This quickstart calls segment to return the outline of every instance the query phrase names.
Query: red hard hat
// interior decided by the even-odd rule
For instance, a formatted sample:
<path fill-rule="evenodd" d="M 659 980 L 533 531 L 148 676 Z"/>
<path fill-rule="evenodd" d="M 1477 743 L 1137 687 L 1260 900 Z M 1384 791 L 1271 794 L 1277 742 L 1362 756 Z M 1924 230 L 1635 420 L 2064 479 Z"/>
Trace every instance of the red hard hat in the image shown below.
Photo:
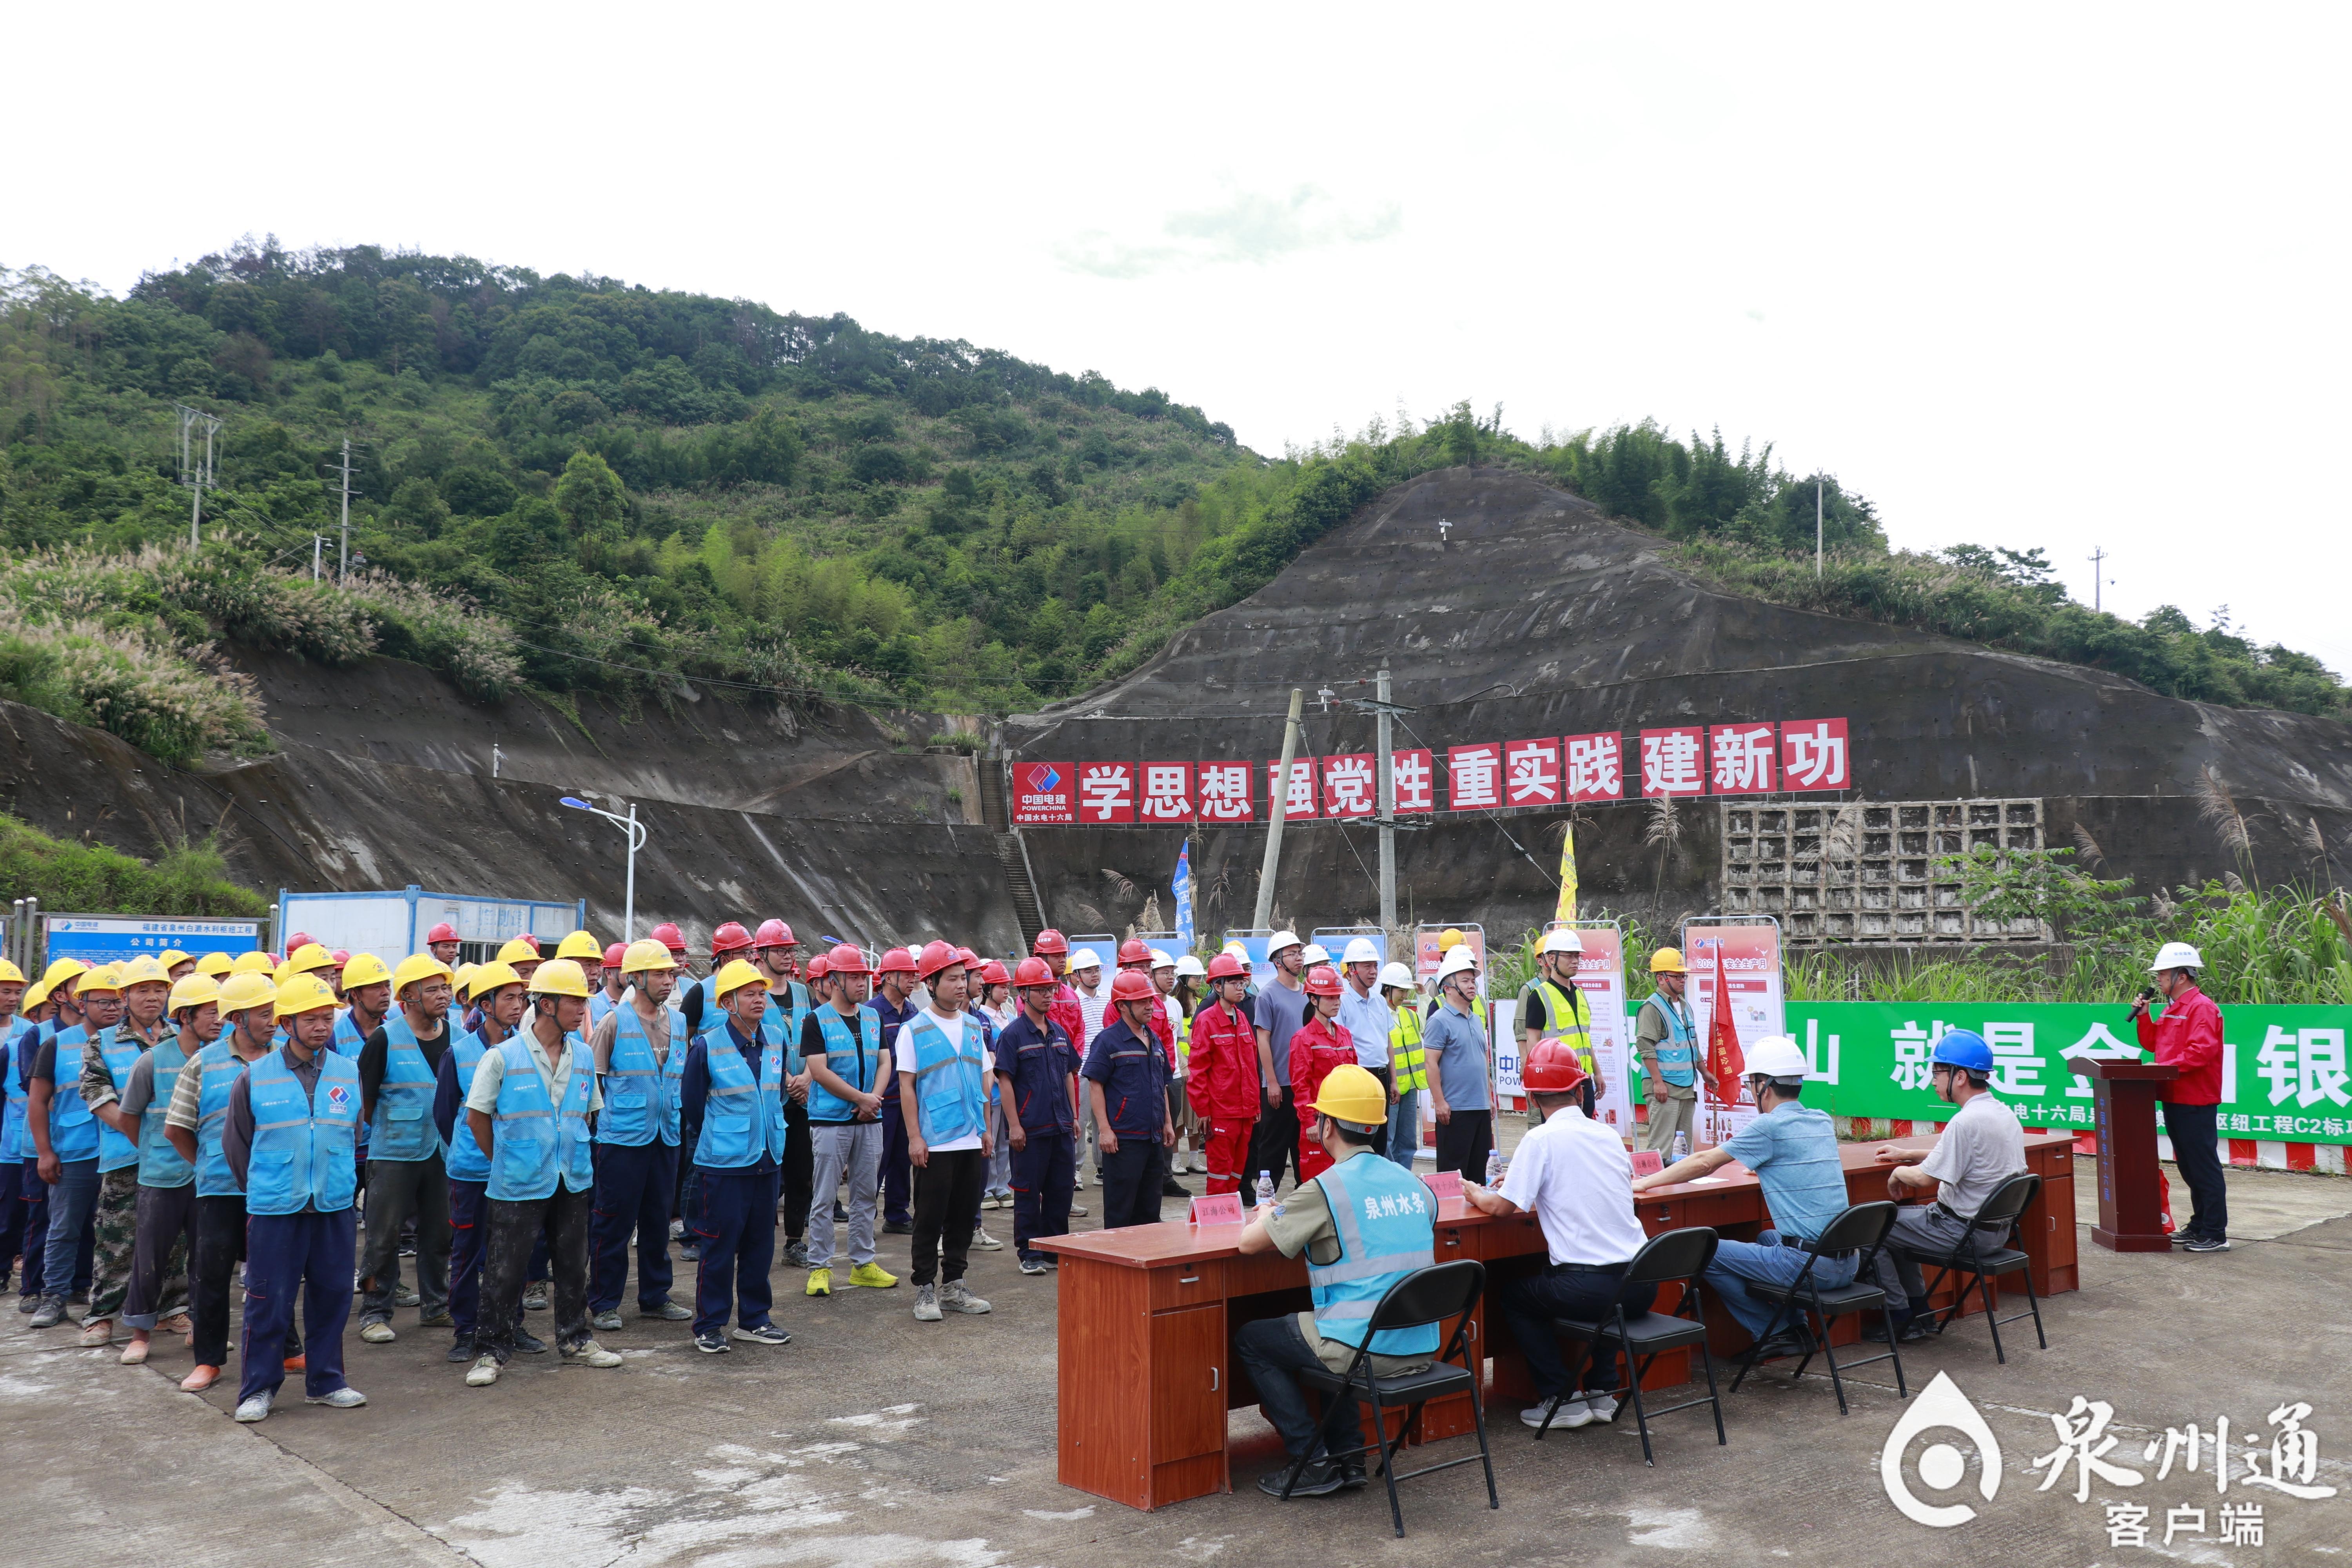
<path fill-rule="evenodd" d="M 1066 938 L 1057 930 L 1048 928 L 1040 931 L 1033 945 L 1033 953 L 1039 956 L 1066 957 L 1069 950 Z"/>
<path fill-rule="evenodd" d="M 317 940 L 306 932 L 297 931 L 290 934 L 287 941 L 286 951 L 289 954 L 299 951 L 302 947 L 314 944 Z"/>
<path fill-rule="evenodd" d="M 1248 971 L 1232 953 L 1221 952 L 1211 960 L 1206 967 L 1206 977 L 1213 982 L 1247 976 Z"/>
<path fill-rule="evenodd" d="M 1117 954 L 1117 962 L 1122 966 L 1132 963 L 1150 965 L 1151 955 L 1149 945 L 1139 938 L 1129 938 L 1119 944 Z"/>
<path fill-rule="evenodd" d="M 428 946 L 446 942 L 454 942 L 460 940 L 453 925 L 444 921 L 433 926 L 426 934 L 426 942 Z"/>
<path fill-rule="evenodd" d="M 956 951 L 966 967 L 976 968 L 981 966 L 982 962 L 977 953 L 967 946 L 959 946 Z"/>
<path fill-rule="evenodd" d="M 1140 971 L 1122 970 L 1115 976 L 1111 990 L 1111 1001 L 1118 1003 L 1146 1000 L 1154 997 L 1158 994 L 1148 974 Z"/>
<path fill-rule="evenodd" d="M 1024 989 L 1036 986 L 1049 986 L 1056 984 L 1056 978 L 1050 964 L 1042 957 L 1032 956 L 1020 961 L 1013 972 L 1012 984 Z"/>
<path fill-rule="evenodd" d="M 885 974 L 894 973 L 915 973 L 919 971 L 913 954 L 907 948 L 899 947 L 886 951 L 880 960 L 877 972 Z"/>
<path fill-rule="evenodd" d="M 829 973 L 870 973 L 861 951 L 854 945 L 844 943 L 834 947 L 823 957 Z"/>
<path fill-rule="evenodd" d="M 966 960 L 959 951 L 943 941 L 934 941 L 924 947 L 916 961 L 916 968 L 919 978 L 927 982 L 946 968 L 965 966 Z"/>
<path fill-rule="evenodd" d="M 607 947 L 601 961 L 605 968 L 620 968 L 625 959 L 626 950 L 626 943 L 615 942 Z"/>
<path fill-rule="evenodd" d="M 688 950 L 678 927 L 675 923 L 664 922 L 653 927 L 649 932 L 649 938 L 661 942 L 672 954 L 684 954 Z"/>
<path fill-rule="evenodd" d="M 824 978 L 831 972 L 831 966 L 827 958 L 822 954 L 810 960 L 805 967 L 808 979 L 813 982 Z"/>
<path fill-rule="evenodd" d="M 792 947 L 800 945 L 788 924 L 779 919 L 770 919 L 760 926 L 753 939 L 753 945 L 760 948 L 777 947 Z"/>
<path fill-rule="evenodd" d="M 740 923 L 732 921 L 720 924 L 714 931 L 711 940 L 711 951 L 714 957 L 725 952 L 750 949 L 753 945 L 750 934 Z"/>
<path fill-rule="evenodd" d="M 540 952 L 541 946 L 540 939 L 533 933 L 527 931 L 518 933 L 514 940 L 520 940 L 527 943 L 535 954 Z"/>
<path fill-rule="evenodd" d="M 1336 996 L 1340 994 L 1340 984 L 1336 972 L 1328 965 L 1318 964 L 1307 971 L 1304 978 L 1304 990 L 1308 995 L 1322 996 Z"/>
<path fill-rule="evenodd" d="M 1588 1079 L 1573 1047 L 1564 1039 L 1539 1039 L 1525 1057 L 1521 1068 L 1522 1086 L 1530 1092 L 1567 1094 L 1576 1092 Z"/>
<path fill-rule="evenodd" d="M 993 985 L 1010 985 L 1009 974 L 1002 962 L 992 959 L 980 965 L 980 976 L 982 984 Z"/>
<path fill-rule="evenodd" d="M 331 956 L 335 966 L 340 968 L 348 964 L 350 961 L 351 955 L 347 950 L 336 949 L 331 952 Z"/>

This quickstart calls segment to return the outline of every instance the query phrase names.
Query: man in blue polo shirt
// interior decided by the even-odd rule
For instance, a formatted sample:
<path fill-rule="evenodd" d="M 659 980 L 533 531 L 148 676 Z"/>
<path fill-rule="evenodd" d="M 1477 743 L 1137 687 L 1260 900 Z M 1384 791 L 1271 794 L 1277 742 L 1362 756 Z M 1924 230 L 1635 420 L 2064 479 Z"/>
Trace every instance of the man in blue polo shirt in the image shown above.
<path fill-rule="evenodd" d="M 1115 1016 L 1090 1043 L 1082 1073 L 1098 1131 L 1104 1194 L 1104 1229 L 1159 1222 L 1165 1150 L 1174 1147 L 1174 1131 L 1165 1098 L 1170 1068 L 1150 1020 L 1157 994 L 1146 973 L 1123 969 L 1114 979 L 1109 996 Z"/>
<path fill-rule="evenodd" d="M 1811 1241 L 1850 1205 L 1832 1120 L 1824 1112 L 1798 1103 L 1808 1068 L 1801 1050 L 1787 1037 L 1767 1037 L 1746 1051 L 1747 1077 L 1760 1114 L 1725 1144 L 1702 1151 L 1633 1184 L 1636 1192 L 1696 1179 L 1736 1160 L 1758 1177 L 1774 1225 L 1751 1242 L 1723 1239 L 1704 1279 L 1753 1337 L 1761 1338 L 1779 1309 L 1748 1291 L 1749 1280 L 1785 1287 L 1802 1273 L 1810 1255 L 1794 1244 Z M 1814 1349 L 1810 1331 L 1793 1316 L 1759 1352 L 1758 1359 L 1810 1353 Z M 1821 1257 L 1811 1278 L 1823 1289 L 1849 1284 L 1856 1272 L 1858 1258 L 1852 1253 Z"/>
<path fill-rule="evenodd" d="M 995 1065 L 1012 1150 L 1011 1177 L 1015 1195 L 1014 1239 L 1024 1275 L 1044 1275 L 1053 1264 L 1033 1247 L 1038 1237 L 1067 1235 L 1075 1165 L 1077 1054 L 1063 1027 L 1050 1016 L 1057 993 L 1057 981 L 1047 960 L 1034 956 L 1023 960 L 1012 974 L 1020 1008 L 1013 1021 L 997 1035 Z"/>

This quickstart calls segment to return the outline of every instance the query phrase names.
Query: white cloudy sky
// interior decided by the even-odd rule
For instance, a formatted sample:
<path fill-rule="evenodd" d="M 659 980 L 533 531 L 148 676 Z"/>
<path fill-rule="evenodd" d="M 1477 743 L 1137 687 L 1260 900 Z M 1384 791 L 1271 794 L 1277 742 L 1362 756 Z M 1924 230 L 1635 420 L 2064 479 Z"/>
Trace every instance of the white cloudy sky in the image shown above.
<path fill-rule="evenodd" d="M 2326 7 L 1561 5 L 1530 7 L 499 5 L 300 6 L 26 11 L 10 22 L 12 79 L 0 112 L 13 153 L 0 265 L 40 264 L 113 288 L 254 231 L 299 244 L 378 242 L 849 314 L 887 332 L 956 337 L 1194 402 L 1264 452 L 1469 397 L 1524 435 L 1646 417 L 1769 443 L 1791 469 L 1827 468 L 1878 502 L 1896 543 L 2044 546 L 2086 600 L 2095 545 L 2113 551 L 2107 603 L 2131 615 L 2168 601 L 2352 667 L 2344 597 L 2347 499 L 2336 457 L 2346 408 L 2345 12 Z"/>

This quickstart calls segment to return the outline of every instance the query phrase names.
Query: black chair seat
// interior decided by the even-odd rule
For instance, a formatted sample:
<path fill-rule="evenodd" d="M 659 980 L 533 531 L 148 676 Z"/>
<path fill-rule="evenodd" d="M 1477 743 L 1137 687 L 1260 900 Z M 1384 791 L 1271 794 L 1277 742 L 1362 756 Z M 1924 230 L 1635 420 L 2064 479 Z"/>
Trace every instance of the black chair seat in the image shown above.
<path fill-rule="evenodd" d="M 1468 1391 L 1473 1384 L 1469 1373 L 1460 1366 L 1438 1362 L 1421 1373 L 1400 1374 L 1381 1374 L 1374 1380 L 1309 1368 L 1297 1372 L 1298 1382 L 1326 1394 L 1335 1394 L 1350 1387 L 1359 1398 L 1383 1406 L 1413 1405 Z"/>
<path fill-rule="evenodd" d="M 1628 1349 L 1638 1354 L 1659 1352 L 1706 1342 L 1706 1326 L 1684 1317 L 1649 1311 L 1629 1321 L 1622 1336 L 1612 1322 L 1555 1319 L 1557 1331 L 1573 1339 L 1622 1342 Z"/>
<path fill-rule="evenodd" d="M 2006 1363 L 2000 1326 L 2031 1316 L 2041 1349 L 2048 1346 L 2027 1253 L 2005 1244 L 2013 1239 L 2019 1220 L 2039 1194 L 2042 1178 L 2030 1172 L 2011 1178 L 1989 1195 L 1954 1247 L 1937 1251 L 1905 1247 L 1901 1255 L 1916 1263 L 1937 1267 L 1934 1279 L 1925 1284 L 1931 1300 L 1948 1279 L 1958 1279 L 1954 1300 L 1946 1309 L 1930 1309 L 1927 1315 L 1939 1336 L 1963 1312 L 1971 1289 L 1977 1292 L 1999 1362 Z M 2002 1316 L 1998 1312 L 1990 1279 L 2021 1273 L 2028 1300 L 2027 1311 Z"/>
<path fill-rule="evenodd" d="M 1832 1314 L 1880 1308 L 1884 1305 L 1885 1294 L 1881 1288 L 1858 1282 L 1838 1287 L 1819 1289 L 1818 1292 L 1800 1292 L 1791 1288 L 1750 1281 L 1748 1285 L 1750 1293 L 1766 1300 L 1785 1301 L 1794 1298 L 1810 1303 L 1817 1298 L 1821 1307 Z"/>
<path fill-rule="evenodd" d="M 1790 1378 L 1793 1385 L 1818 1355 L 1827 1366 L 1842 1415 L 1849 1411 L 1843 1381 L 1844 1372 L 1880 1361 L 1894 1362 L 1899 1397 L 1909 1397 L 1897 1341 L 1890 1338 L 1885 1353 L 1840 1361 L 1830 1334 L 1832 1321 L 1843 1314 L 1886 1307 L 1886 1293 L 1869 1280 L 1895 1221 L 1896 1205 L 1887 1200 L 1851 1205 L 1833 1219 L 1801 1250 L 1805 1259 L 1796 1278 L 1785 1285 L 1747 1280 L 1748 1292 L 1777 1306 L 1763 1331 L 1756 1335 L 1731 1385 L 1736 1393 L 1785 1326 L 1792 1330 L 1816 1328 Z M 1855 1276 L 1852 1283 L 1825 1287 L 1817 1276 L 1822 1260 L 1852 1257 Z"/>

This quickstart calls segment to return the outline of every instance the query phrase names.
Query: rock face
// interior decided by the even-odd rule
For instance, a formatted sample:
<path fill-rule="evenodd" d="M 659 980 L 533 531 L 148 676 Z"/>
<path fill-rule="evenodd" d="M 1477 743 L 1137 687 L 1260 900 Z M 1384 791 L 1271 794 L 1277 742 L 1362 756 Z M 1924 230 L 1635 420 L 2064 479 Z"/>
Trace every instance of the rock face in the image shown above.
<path fill-rule="evenodd" d="M 2105 872 L 2164 888 L 2238 868 L 2197 810 L 2207 769 L 2235 799 L 2253 832 L 2253 860 L 2265 879 L 2344 879 L 2352 808 L 2352 728 L 2331 721 L 2169 700 L 2097 670 L 1998 652 L 1936 636 L 1773 605 L 1714 590 L 1663 559 L 1655 538 L 1605 520 L 1590 503 L 1516 471 L 1455 468 L 1401 485 L 1319 541 L 1262 592 L 1193 626 L 1128 679 L 1005 727 L 1007 753 L 1039 760 L 1252 758 L 1261 795 L 1292 687 L 1308 693 L 1306 747 L 1318 753 L 1372 750 L 1371 719 L 1316 704 L 1318 688 L 1361 695 L 1384 660 L 1399 702 L 1417 708 L 1395 736 L 1400 748 L 1693 724 L 1842 717 L 1851 721 L 1856 795 L 1874 801 L 2038 796 L 2053 845 L 2074 845 L 2078 824 L 2105 852 Z M 1513 932 L 1550 914 L 1555 814 L 1454 820 L 1399 838 L 1401 910 L 1407 918 L 1474 919 Z M 1585 900 L 1655 921 L 1720 906 L 1717 807 L 1711 800 L 1683 805 L 1681 845 L 1664 859 L 1643 841 L 1643 805 L 1591 806 L 1577 833 Z M 1181 835 L 1171 830 L 1029 829 L 1030 851 L 1052 919 L 1108 930 L 1135 919 L 1142 890 L 1165 888 Z M 1287 827 L 1276 904 L 1307 923 L 1346 924 L 1377 910 L 1372 830 L 1320 823 Z M 1192 853 L 1204 923 L 1245 923 L 1254 902 L 1265 828 L 1198 830 Z M 2315 821 L 2334 856 L 2322 861 L 2301 844 Z M 1108 870 L 1138 885 L 1129 898 Z"/>

